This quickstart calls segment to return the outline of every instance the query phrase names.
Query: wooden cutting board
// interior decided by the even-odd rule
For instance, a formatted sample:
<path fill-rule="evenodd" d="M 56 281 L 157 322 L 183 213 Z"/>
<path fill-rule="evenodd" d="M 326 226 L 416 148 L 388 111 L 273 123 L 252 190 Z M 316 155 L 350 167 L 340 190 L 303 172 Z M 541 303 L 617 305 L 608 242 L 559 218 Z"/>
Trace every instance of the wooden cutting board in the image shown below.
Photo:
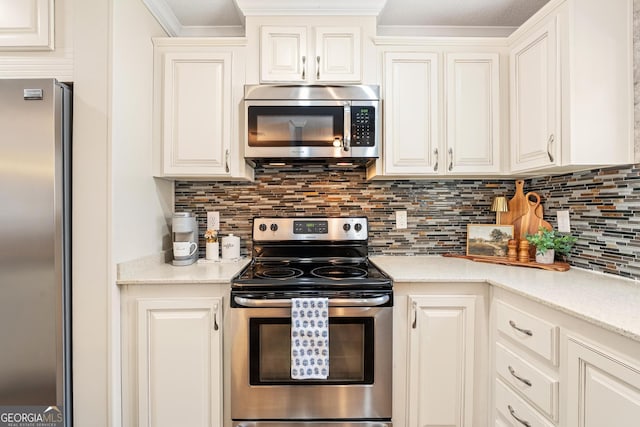
<path fill-rule="evenodd" d="M 525 195 L 526 205 L 526 212 L 514 221 L 514 238 L 519 239 L 524 239 L 526 234 L 533 234 L 537 233 L 540 227 L 550 230 L 552 229 L 551 225 L 542 218 L 542 207 L 540 203 L 541 199 L 538 193 L 530 192 Z"/>
<path fill-rule="evenodd" d="M 500 218 L 500 224 L 507 225 L 514 224 L 516 220 L 528 212 L 529 206 L 524 191 L 524 180 L 518 180 L 515 182 L 516 188 L 515 194 L 508 202 L 508 212 L 501 213 Z"/>

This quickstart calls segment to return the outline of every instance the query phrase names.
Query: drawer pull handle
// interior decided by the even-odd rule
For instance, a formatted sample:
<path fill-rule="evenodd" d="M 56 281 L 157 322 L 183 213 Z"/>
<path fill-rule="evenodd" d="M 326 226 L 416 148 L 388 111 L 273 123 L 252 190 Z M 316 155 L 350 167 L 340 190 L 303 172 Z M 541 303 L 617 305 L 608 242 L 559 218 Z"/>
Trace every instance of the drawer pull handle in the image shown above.
<path fill-rule="evenodd" d="M 531 424 L 527 421 L 523 420 L 516 415 L 515 410 L 510 406 L 512 405 L 508 405 L 508 408 L 511 415 L 515 420 L 526 427 L 531 427 Z"/>
<path fill-rule="evenodd" d="M 508 369 L 511 375 L 518 380 L 528 386 L 531 387 L 532 385 L 531 381 L 527 379 L 525 379 L 517 375 L 514 369 L 510 366 L 508 366 Z"/>
<path fill-rule="evenodd" d="M 510 326 L 514 329 L 528 336 L 533 336 L 533 332 L 530 330 L 519 328 L 513 320 L 510 320 L 509 323 Z"/>

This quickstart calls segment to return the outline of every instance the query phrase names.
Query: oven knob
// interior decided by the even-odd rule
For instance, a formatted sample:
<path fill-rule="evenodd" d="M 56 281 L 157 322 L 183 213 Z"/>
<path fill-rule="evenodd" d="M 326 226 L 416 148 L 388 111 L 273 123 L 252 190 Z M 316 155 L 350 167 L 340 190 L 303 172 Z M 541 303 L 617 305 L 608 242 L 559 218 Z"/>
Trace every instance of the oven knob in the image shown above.
<path fill-rule="evenodd" d="M 348 232 L 351 228 L 350 224 L 347 223 L 343 225 L 343 230 L 346 232 Z"/>
<path fill-rule="evenodd" d="M 354 228 L 356 232 L 360 232 L 362 229 L 362 225 L 360 223 L 356 223 L 354 227 Z"/>
<path fill-rule="evenodd" d="M 267 230 L 267 228 L 266 224 L 263 223 L 259 225 L 259 230 L 263 232 Z"/>
<path fill-rule="evenodd" d="M 274 232 L 278 230 L 278 225 L 274 223 L 270 225 L 270 230 Z"/>

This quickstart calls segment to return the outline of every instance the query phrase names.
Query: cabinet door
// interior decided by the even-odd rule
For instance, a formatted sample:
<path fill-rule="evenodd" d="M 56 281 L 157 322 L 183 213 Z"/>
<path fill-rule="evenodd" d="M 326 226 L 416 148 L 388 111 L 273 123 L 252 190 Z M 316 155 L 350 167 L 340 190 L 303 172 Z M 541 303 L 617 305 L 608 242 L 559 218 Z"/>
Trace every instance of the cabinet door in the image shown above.
<path fill-rule="evenodd" d="M 438 150 L 438 54 L 431 53 L 386 52 L 384 56 L 384 165 L 384 173 L 388 175 L 422 175 L 435 174 L 442 170 L 445 160 L 444 154 Z"/>
<path fill-rule="evenodd" d="M 164 55 L 163 94 L 162 105 L 162 148 L 163 176 L 229 175 L 229 165 L 232 116 L 232 99 L 231 72 L 232 52 L 169 52 Z"/>
<path fill-rule="evenodd" d="M 559 120 L 559 77 L 558 70 L 556 18 L 552 18 L 548 23 L 513 49 L 510 56 L 511 131 L 511 171 L 529 170 L 559 164 L 560 143 Z"/>
<path fill-rule="evenodd" d="M 223 425 L 222 412 L 222 329 L 221 321 L 222 298 L 184 298 L 180 299 L 139 299 L 137 303 L 137 325 L 138 427 L 171 427 L 178 426 L 211 427 Z"/>
<path fill-rule="evenodd" d="M 294 27 L 262 26 L 261 31 L 260 49 L 261 55 L 261 82 L 265 83 L 272 82 L 304 82 L 309 80 L 308 72 L 310 68 L 308 63 L 312 59 L 307 57 L 307 27 Z"/>
<path fill-rule="evenodd" d="M 499 87 L 499 54 L 450 53 L 446 55 L 446 124 L 446 154 L 447 158 L 446 165 L 447 173 L 484 173 L 499 172 L 500 168 Z"/>
<path fill-rule="evenodd" d="M 410 296 L 409 359 L 407 374 L 408 382 L 408 425 L 425 427 L 472 426 L 473 404 L 474 351 L 475 296 L 456 296 L 436 295 L 434 296 Z"/>
<path fill-rule="evenodd" d="M 584 343 L 570 337 L 568 341 L 567 350 L 568 361 L 567 365 L 568 375 L 566 390 L 568 394 L 567 401 L 567 425 L 574 427 L 634 427 L 638 425 L 640 418 L 640 366 L 634 366 L 619 359 L 607 352 Z"/>
<path fill-rule="evenodd" d="M 54 0 L 0 0 L 0 50 L 53 50 L 54 46 Z"/>
<path fill-rule="evenodd" d="M 311 58 L 315 63 L 315 80 L 318 82 L 357 82 L 361 81 L 361 40 L 359 27 L 318 27 L 315 31 L 315 59 Z"/>

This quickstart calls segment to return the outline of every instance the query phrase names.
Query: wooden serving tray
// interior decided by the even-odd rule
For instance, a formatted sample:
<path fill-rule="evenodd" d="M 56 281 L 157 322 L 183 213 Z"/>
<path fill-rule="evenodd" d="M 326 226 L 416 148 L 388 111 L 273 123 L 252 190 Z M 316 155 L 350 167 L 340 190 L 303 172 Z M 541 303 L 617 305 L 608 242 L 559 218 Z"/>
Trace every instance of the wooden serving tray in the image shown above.
<path fill-rule="evenodd" d="M 567 271 L 571 268 L 568 263 L 556 262 L 552 264 L 542 264 L 534 261 L 528 262 L 510 261 L 505 258 L 487 258 L 463 255 L 455 254 L 445 254 L 442 256 L 447 257 L 462 258 L 477 262 L 489 263 L 514 266 L 527 267 L 562 272 Z"/>

